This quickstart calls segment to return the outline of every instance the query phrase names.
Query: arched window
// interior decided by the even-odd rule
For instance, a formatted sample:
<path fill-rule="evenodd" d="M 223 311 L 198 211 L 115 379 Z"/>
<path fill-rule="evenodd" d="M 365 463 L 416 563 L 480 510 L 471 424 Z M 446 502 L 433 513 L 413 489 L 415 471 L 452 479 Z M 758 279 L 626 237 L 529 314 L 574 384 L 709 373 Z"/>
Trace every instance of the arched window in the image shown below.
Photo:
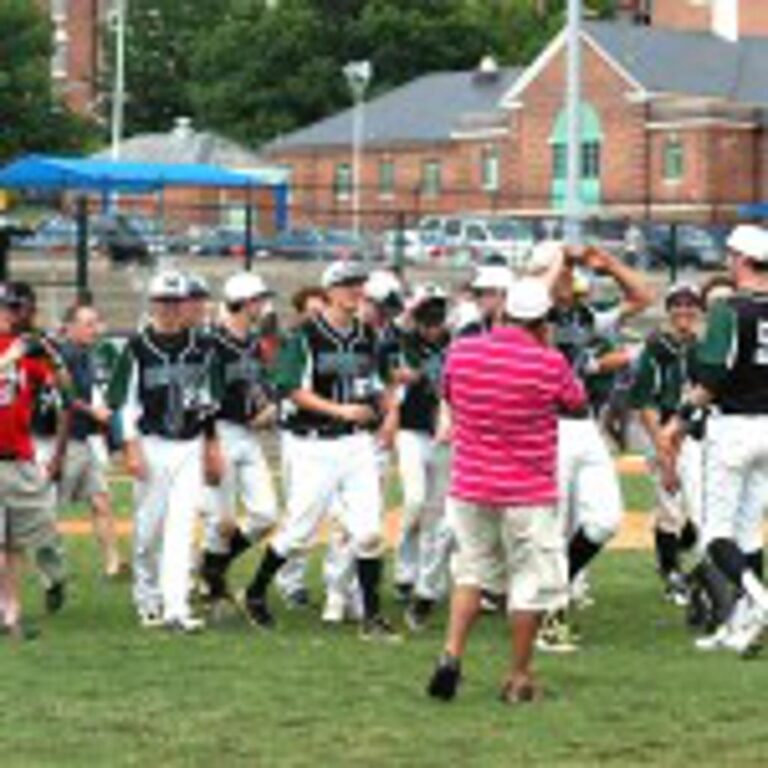
<path fill-rule="evenodd" d="M 601 172 L 603 135 L 601 123 L 598 113 L 589 103 L 583 102 L 580 107 L 581 159 L 581 182 L 580 187 L 582 204 L 597 205 L 601 202 Z M 562 207 L 565 201 L 567 181 L 567 156 L 568 116 L 567 109 L 563 108 L 558 114 L 549 139 L 552 150 L 552 202 L 554 207 Z"/>

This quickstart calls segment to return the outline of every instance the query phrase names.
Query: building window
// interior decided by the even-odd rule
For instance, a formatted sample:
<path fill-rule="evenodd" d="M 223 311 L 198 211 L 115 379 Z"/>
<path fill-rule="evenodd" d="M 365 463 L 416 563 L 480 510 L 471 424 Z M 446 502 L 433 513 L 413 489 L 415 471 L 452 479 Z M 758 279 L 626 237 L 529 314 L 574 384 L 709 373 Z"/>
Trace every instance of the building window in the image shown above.
<path fill-rule="evenodd" d="M 395 165 L 393 160 L 382 160 L 379 162 L 378 183 L 379 194 L 384 197 L 390 197 L 394 195 L 395 185 Z"/>
<path fill-rule="evenodd" d="M 567 146 L 562 143 L 557 143 L 552 145 L 553 159 L 553 176 L 555 180 L 565 180 L 567 177 Z"/>
<path fill-rule="evenodd" d="M 352 169 L 350 163 L 341 163 L 336 165 L 334 179 L 334 192 L 336 200 L 349 200 L 352 192 Z"/>
<path fill-rule="evenodd" d="M 596 141 L 587 141 L 581 144 L 581 174 L 584 179 L 600 179 L 600 142 Z"/>
<path fill-rule="evenodd" d="M 500 160 L 497 148 L 493 147 L 487 147 L 482 151 L 481 158 L 481 167 L 482 187 L 485 192 L 497 192 L 500 187 Z"/>
<path fill-rule="evenodd" d="M 53 79 L 62 79 L 67 77 L 69 45 L 69 39 L 66 30 L 59 28 L 54 32 L 54 48 L 51 63 L 51 71 Z"/>
<path fill-rule="evenodd" d="M 671 135 L 666 140 L 664 145 L 663 160 L 663 173 L 665 181 L 680 181 L 684 175 L 684 148 L 683 143 L 678 135 Z"/>
<path fill-rule="evenodd" d="M 432 159 L 424 161 L 422 169 L 422 189 L 425 196 L 430 197 L 436 197 L 440 195 L 442 188 L 442 172 L 441 161 Z"/>

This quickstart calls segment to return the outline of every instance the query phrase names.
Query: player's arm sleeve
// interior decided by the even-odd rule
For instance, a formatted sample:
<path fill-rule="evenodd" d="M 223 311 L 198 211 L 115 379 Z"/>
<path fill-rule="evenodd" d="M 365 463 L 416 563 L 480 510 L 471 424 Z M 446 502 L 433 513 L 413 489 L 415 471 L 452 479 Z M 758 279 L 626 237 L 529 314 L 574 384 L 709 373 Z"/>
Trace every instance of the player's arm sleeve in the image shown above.
<path fill-rule="evenodd" d="M 287 397 L 294 391 L 305 388 L 310 388 L 308 381 L 309 377 L 309 363 L 310 357 L 305 336 L 301 331 L 296 331 L 286 339 L 285 343 L 280 348 L 274 372 L 274 381 L 277 392 L 283 397 Z"/>
<path fill-rule="evenodd" d="M 695 367 L 697 380 L 705 389 L 714 394 L 718 392 L 738 352 L 738 344 L 737 321 L 734 310 L 725 302 L 718 302 L 712 309 L 709 316 L 705 335 L 697 350 Z"/>
<path fill-rule="evenodd" d="M 138 422 L 141 411 L 138 382 L 138 365 L 133 350 L 133 344 L 129 342 L 120 355 L 109 383 L 107 393 L 107 403 L 112 410 L 118 413 L 121 434 L 126 441 L 136 439 L 138 432 Z"/>
<path fill-rule="evenodd" d="M 639 359 L 629 394 L 629 403 L 631 408 L 637 410 L 655 407 L 656 403 L 655 393 L 656 365 L 647 345 L 643 350 Z"/>

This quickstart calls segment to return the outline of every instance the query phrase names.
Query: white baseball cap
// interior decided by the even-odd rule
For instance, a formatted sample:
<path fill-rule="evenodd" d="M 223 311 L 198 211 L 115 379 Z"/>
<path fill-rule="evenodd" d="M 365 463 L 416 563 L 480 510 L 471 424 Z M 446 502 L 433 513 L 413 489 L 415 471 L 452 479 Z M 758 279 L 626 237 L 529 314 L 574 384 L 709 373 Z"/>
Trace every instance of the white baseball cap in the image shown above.
<path fill-rule="evenodd" d="M 148 294 L 151 300 L 183 300 L 189 298 L 189 282 L 186 276 L 182 272 L 175 270 L 166 270 L 156 274 L 151 280 L 149 284 Z"/>
<path fill-rule="evenodd" d="M 736 252 L 750 259 L 760 262 L 768 262 L 768 231 L 757 225 L 738 225 L 731 233 L 727 239 L 726 245 L 729 250 Z"/>
<path fill-rule="evenodd" d="M 540 274 L 548 271 L 556 261 L 562 256 L 564 247 L 563 241 L 557 240 L 543 240 L 532 247 L 527 258 L 525 266 L 525 271 L 530 275 Z"/>
<path fill-rule="evenodd" d="M 397 296 L 402 296 L 403 288 L 401 282 L 395 275 L 388 271 L 382 270 L 376 270 L 369 275 L 365 285 L 365 294 L 368 299 L 379 303 L 384 302 L 394 295 Z"/>
<path fill-rule="evenodd" d="M 447 292 L 439 286 L 433 283 L 427 283 L 416 286 L 409 304 L 411 309 L 415 309 L 426 302 L 433 301 L 438 301 L 447 302 L 448 298 Z"/>
<path fill-rule="evenodd" d="M 509 289 L 506 308 L 509 316 L 513 319 L 531 321 L 543 318 L 550 310 L 552 303 L 548 288 L 543 280 L 528 276 L 516 281 Z"/>
<path fill-rule="evenodd" d="M 268 289 L 261 277 L 253 273 L 243 272 L 231 276 L 226 281 L 223 288 L 223 296 L 226 303 L 236 303 L 273 295 L 273 292 Z"/>
<path fill-rule="evenodd" d="M 325 289 L 329 289 L 346 284 L 364 284 L 367 279 L 367 271 L 360 265 L 352 262 L 339 260 L 332 263 L 324 270 L 321 279 L 321 287 Z"/>
<path fill-rule="evenodd" d="M 513 283 L 513 277 L 511 272 L 507 267 L 499 265 L 480 265 L 477 270 L 471 285 L 472 290 L 497 290 L 508 291 Z"/>

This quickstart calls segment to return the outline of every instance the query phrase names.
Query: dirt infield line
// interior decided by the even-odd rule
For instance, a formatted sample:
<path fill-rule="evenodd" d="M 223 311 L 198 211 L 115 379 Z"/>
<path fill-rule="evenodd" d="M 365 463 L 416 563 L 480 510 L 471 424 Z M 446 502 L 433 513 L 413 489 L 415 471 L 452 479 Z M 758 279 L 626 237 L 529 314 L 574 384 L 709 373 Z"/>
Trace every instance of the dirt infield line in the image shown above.
<path fill-rule="evenodd" d="M 624 517 L 620 533 L 611 543 L 610 548 L 620 550 L 641 550 L 650 548 L 652 544 L 651 516 L 638 512 L 627 512 Z M 58 528 L 62 535 L 79 537 L 90 535 L 92 530 L 90 521 L 85 519 L 69 519 L 59 521 Z M 385 521 L 386 536 L 389 547 L 394 546 L 399 532 L 401 515 L 399 510 L 393 510 L 387 513 Z M 116 521 L 117 533 L 122 538 L 127 538 L 131 536 L 133 531 L 133 525 L 131 520 L 121 519 Z M 321 535 L 321 539 L 325 540 L 325 530 Z"/>

